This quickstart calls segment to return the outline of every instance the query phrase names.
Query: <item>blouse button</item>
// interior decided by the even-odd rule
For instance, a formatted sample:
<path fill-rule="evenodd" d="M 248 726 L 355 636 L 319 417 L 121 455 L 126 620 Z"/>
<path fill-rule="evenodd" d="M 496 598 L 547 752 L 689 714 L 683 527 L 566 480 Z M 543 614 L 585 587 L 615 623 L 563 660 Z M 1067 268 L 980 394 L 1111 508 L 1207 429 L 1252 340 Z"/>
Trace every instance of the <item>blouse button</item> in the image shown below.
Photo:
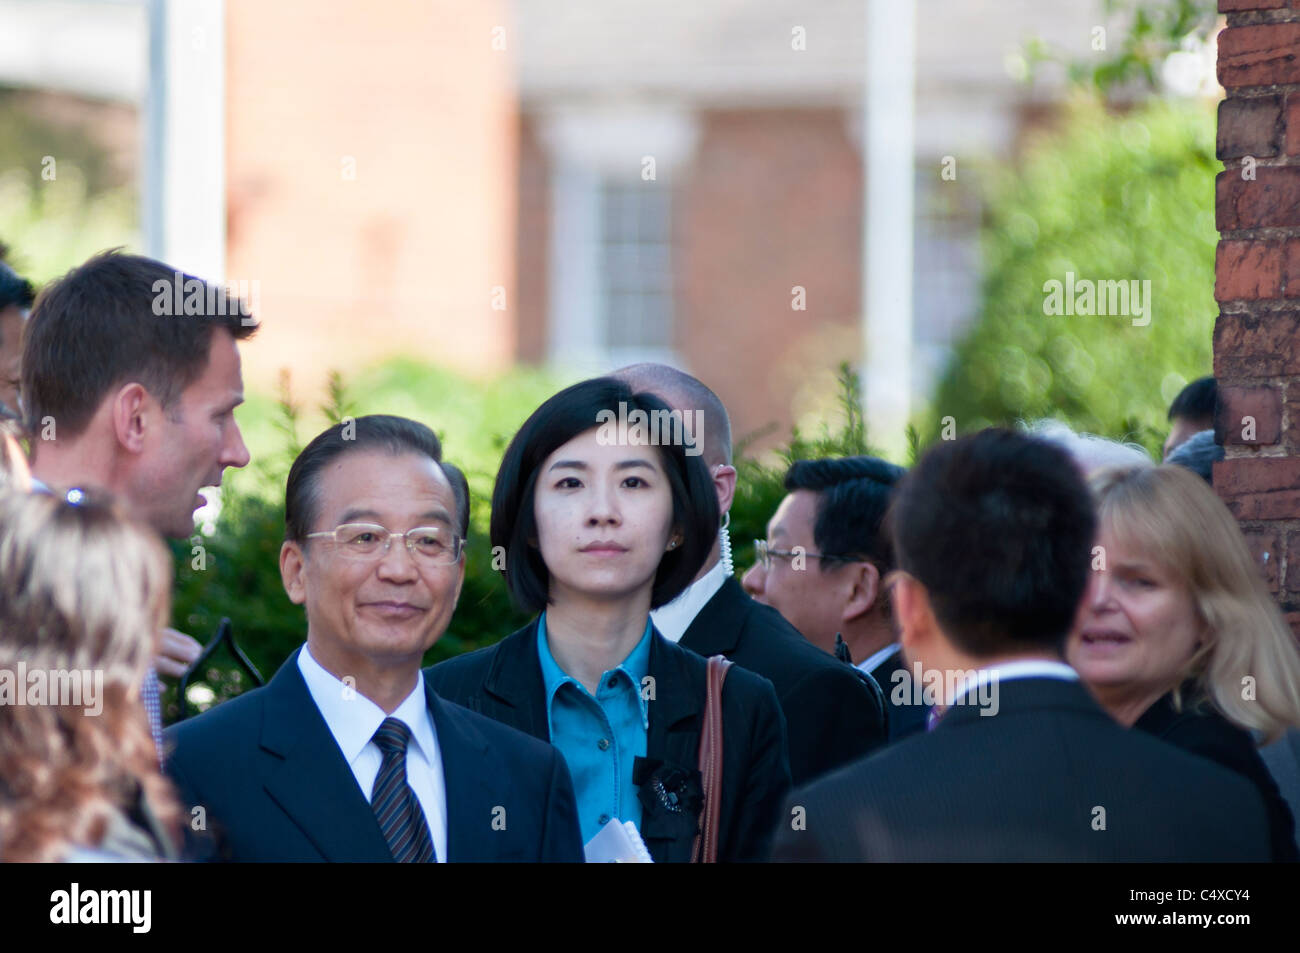
<path fill-rule="evenodd" d="M 610 746 L 610 741 L 605 738 L 601 738 L 598 742 L 598 748 L 602 751 L 606 751 Z"/>

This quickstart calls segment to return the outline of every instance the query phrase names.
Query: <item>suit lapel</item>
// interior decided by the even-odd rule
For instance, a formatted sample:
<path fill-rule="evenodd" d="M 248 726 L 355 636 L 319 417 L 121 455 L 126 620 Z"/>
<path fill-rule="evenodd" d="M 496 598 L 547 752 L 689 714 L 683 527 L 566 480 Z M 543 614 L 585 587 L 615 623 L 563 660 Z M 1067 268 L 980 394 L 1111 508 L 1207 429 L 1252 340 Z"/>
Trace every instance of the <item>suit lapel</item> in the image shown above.
<path fill-rule="evenodd" d="M 438 697 L 426 678 L 425 683 L 427 704 L 437 730 L 437 742 L 442 759 L 446 801 L 448 862 L 485 862 L 496 858 L 492 824 L 493 794 L 486 780 L 496 765 L 486 739 L 454 709 Z"/>
<path fill-rule="evenodd" d="M 733 577 L 728 577 L 719 589 L 697 614 L 678 644 L 705 657 L 720 654 L 729 656 L 736 649 L 746 616 L 751 607 L 749 598 Z"/>
<path fill-rule="evenodd" d="M 263 787 L 327 861 L 392 862 L 392 855 L 369 805 L 303 680 L 295 653 L 283 664 L 267 688 L 261 746 L 271 756 Z"/>
<path fill-rule="evenodd" d="M 651 645 L 649 671 L 654 681 L 654 696 L 649 705 L 649 727 L 647 741 L 647 760 L 658 761 L 697 773 L 701 713 L 704 703 L 704 683 L 702 677 L 691 670 L 689 652 L 663 638 L 656 630 Z M 689 861 L 692 842 L 698 823 L 697 817 L 671 812 L 648 792 L 642 800 L 643 810 L 641 836 L 656 863 Z"/>
<path fill-rule="evenodd" d="M 490 669 L 484 681 L 485 707 L 482 713 L 541 740 L 549 742 L 549 725 L 546 712 L 544 683 L 537 651 L 537 619 L 501 641 L 493 655 Z"/>

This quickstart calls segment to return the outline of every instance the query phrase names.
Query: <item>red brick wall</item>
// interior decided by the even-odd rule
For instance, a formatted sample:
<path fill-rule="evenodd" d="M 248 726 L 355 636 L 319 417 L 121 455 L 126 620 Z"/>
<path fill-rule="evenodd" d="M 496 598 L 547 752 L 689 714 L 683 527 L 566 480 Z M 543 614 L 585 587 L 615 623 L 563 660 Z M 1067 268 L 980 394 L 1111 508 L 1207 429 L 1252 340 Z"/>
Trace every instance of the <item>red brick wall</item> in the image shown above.
<path fill-rule="evenodd" d="M 1226 459 L 1215 467 L 1215 487 L 1240 522 L 1293 628 L 1300 632 L 1300 105 L 1300 0 L 1231 0 L 1219 0 L 1219 10 L 1227 14 L 1228 26 L 1219 36 L 1218 76 L 1228 95 L 1219 108 L 1217 152 L 1225 167 L 1216 184 L 1216 219 L 1221 238 L 1216 259 L 1216 296 L 1221 308 L 1214 332 L 1214 370 L 1220 386 L 1215 436 L 1226 448 Z"/>
<path fill-rule="evenodd" d="M 768 438 L 753 445 L 757 449 L 785 439 L 803 400 L 833 391 L 833 372 L 839 360 L 860 361 L 861 158 L 848 136 L 844 114 L 837 110 L 750 110 L 703 113 L 701 138 L 682 190 L 675 197 L 676 346 L 691 372 L 711 387 L 728 406 L 736 438 L 773 422 L 779 426 Z M 792 311 L 792 286 L 806 288 L 806 311 Z"/>
<path fill-rule="evenodd" d="M 250 388 L 273 393 L 280 367 L 292 369 L 298 397 L 310 406 L 328 368 L 354 369 L 394 355 L 406 355 L 472 373 L 502 371 L 514 360 L 517 292 L 514 278 L 517 111 L 510 58 L 517 39 L 506 29 L 507 50 L 493 49 L 493 29 L 511 23 L 505 0 L 451 0 L 390 4 L 348 0 L 230 0 L 226 4 L 226 81 L 227 275 L 232 280 L 259 280 L 262 330 L 243 352 L 245 381 Z M 493 309 L 492 288 L 506 287 L 506 309 Z"/>

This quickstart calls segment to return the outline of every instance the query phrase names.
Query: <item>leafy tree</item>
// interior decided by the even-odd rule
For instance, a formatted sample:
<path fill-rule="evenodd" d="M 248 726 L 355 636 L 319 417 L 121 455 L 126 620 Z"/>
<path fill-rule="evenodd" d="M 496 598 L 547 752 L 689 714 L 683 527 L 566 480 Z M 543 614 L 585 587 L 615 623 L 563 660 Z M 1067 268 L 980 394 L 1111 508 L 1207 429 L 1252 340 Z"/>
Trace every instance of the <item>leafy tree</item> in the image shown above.
<path fill-rule="evenodd" d="M 1033 140 L 1017 167 L 992 171 L 982 243 L 985 264 L 980 313 L 970 334 L 956 349 L 922 430 L 933 438 L 943 417 L 951 415 L 960 431 L 1053 415 L 1084 431 L 1136 440 L 1156 452 L 1164 435 L 1166 405 L 1186 382 L 1211 371 L 1215 232 L 1214 213 L 1214 112 L 1207 104 L 1154 102 L 1121 116 L 1107 111 L 1093 99 L 1071 104 L 1062 128 Z M 1070 272 L 1078 279 L 1150 282 L 1149 323 L 1127 316 L 1047 314 L 1051 280 L 1065 283 Z"/>

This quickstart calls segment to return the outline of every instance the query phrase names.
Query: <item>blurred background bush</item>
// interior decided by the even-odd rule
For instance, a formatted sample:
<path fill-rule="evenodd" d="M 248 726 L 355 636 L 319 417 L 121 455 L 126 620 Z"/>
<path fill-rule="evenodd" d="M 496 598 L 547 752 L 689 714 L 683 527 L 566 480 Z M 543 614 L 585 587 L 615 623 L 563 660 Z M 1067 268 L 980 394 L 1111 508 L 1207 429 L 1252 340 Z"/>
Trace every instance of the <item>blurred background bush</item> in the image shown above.
<path fill-rule="evenodd" d="M 989 191 L 982 234 L 983 274 L 979 314 L 973 329 L 958 345 L 929 407 L 924 432 L 936 436 L 943 416 L 952 415 L 960 432 L 1052 415 L 1078 430 L 1141 443 L 1157 458 L 1167 430 L 1166 407 L 1187 382 L 1211 371 L 1211 339 L 1217 307 L 1213 297 L 1215 248 L 1218 240 L 1214 219 L 1215 113 L 1202 102 L 1155 102 L 1130 111 L 1109 111 L 1090 98 L 1075 101 L 1060 128 L 1038 135 L 1019 166 L 988 170 Z M 1068 271 L 1077 279 L 1150 278 L 1150 325 L 1136 326 L 1125 316 L 1044 315 L 1045 280 L 1065 282 Z"/>

